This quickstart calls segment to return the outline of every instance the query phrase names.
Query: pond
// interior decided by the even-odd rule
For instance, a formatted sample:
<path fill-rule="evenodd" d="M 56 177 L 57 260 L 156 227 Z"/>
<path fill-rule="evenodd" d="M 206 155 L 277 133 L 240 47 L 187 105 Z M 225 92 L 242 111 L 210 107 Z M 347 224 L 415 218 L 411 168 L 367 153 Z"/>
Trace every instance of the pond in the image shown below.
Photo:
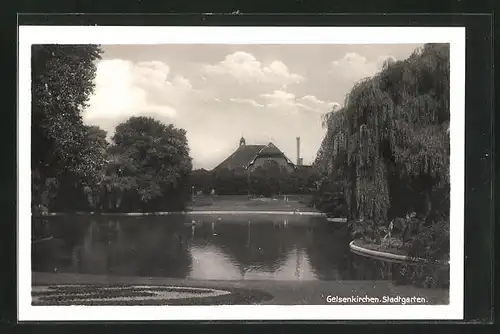
<path fill-rule="evenodd" d="M 33 219 L 32 270 L 38 272 L 76 273 L 127 276 L 162 277 L 201 280 L 313 280 L 334 281 L 357 280 L 389 280 L 397 284 L 442 288 L 449 285 L 448 269 L 411 264 L 398 264 L 362 257 L 351 252 L 349 248 L 350 239 L 345 224 L 333 224 L 324 218 L 293 215 L 179 215 L 166 216 L 125 217 L 121 216 L 63 216 Z"/>

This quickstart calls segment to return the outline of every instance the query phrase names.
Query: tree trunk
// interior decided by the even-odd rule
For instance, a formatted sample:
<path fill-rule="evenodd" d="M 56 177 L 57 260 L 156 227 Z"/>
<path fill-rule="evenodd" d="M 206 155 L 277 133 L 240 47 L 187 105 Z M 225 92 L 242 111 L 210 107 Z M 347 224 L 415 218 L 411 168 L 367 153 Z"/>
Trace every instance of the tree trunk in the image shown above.
<path fill-rule="evenodd" d="M 356 172 L 355 165 L 351 163 L 349 165 L 349 172 L 350 192 L 351 192 L 349 201 L 350 201 L 349 211 L 350 213 L 350 219 L 355 219 L 359 218 L 358 209 L 358 205 L 356 197 Z"/>
<path fill-rule="evenodd" d="M 433 180 L 430 176 L 426 175 L 424 175 L 420 178 L 421 180 L 421 187 L 423 195 L 422 202 L 422 208 L 421 212 L 422 216 L 422 221 L 426 222 L 427 225 L 427 221 L 430 217 L 430 216 L 432 209 L 432 196 Z"/>
<path fill-rule="evenodd" d="M 431 217 L 430 217 L 432 209 L 431 193 L 431 189 L 426 189 L 424 192 L 424 203 L 423 214 L 425 225 L 427 225 L 431 223 L 430 220 Z"/>

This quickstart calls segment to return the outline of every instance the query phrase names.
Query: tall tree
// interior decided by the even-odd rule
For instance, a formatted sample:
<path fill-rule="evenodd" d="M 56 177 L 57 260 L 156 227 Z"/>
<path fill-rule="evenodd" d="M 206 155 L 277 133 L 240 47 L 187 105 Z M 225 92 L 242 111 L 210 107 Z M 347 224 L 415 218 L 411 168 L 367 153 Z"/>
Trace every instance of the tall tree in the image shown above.
<path fill-rule="evenodd" d="M 171 124 L 165 125 L 149 117 L 132 117 L 118 126 L 112 139 L 113 143 L 109 150 L 113 155 L 114 163 L 118 170 L 111 187 L 119 186 L 126 194 L 124 200 L 128 209 L 134 208 L 143 210 L 170 209 L 178 209 L 189 194 L 188 189 L 188 176 L 192 169 L 192 165 L 185 130 L 176 128 Z"/>
<path fill-rule="evenodd" d="M 90 208 L 96 209 L 99 204 L 100 197 L 99 197 L 106 175 L 106 170 L 109 164 L 107 153 L 109 143 L 106 139 L 107 132 L 96 126 L 85 126 L 86 132 L 85 140 L 82 154 L 84 161 L 83 165 L 89 168 L 92 168 L 92 172 L 87 173 L 89 178 L 86 184 L 83 188 L 85 194 Z"/>
<path fill-rule="evenodd" d="M 33 205 L 41 204 L 43 195 L 50 189 L 49 185 L 60 187 L 62 182 L 68 182 L 75 186 L 80 183 L 91 184 L 95 171 L 90 160 L 86 158 L 84 149 L 87 130 L 82 121 L 81 112 L 87 105 L 88 100 L 94 89 L 94 81 L 96 69 L 95 61 L 100 59 L 101 49 L 95 45 L 32 45 L 32 168 L 33 176 Z"/>
<path fill-rule="evenodd" d="M 382 71 L 371 78 L 362 81 L 353 87 L 346 99 L 344 108 L 328 115 L 325 120 L 327 132 L 318 154 L 316 165 L 331 177 L 338 177 L 343 184 L 351 218 L 368 218 L 383 219 L 387 217 L 387 213 L 397 205 L 402 206 L 401 212 L 417 211 L 424 217 L 428 217 L 432 209 L 432 192 L 449 186 L 449 44 L 428 44 L 418 49 L 406 60 L 395 62 L 388 61 L 384 65 Z M 408 197 L 413 199 L 405 203 L 399 200 Z"/>

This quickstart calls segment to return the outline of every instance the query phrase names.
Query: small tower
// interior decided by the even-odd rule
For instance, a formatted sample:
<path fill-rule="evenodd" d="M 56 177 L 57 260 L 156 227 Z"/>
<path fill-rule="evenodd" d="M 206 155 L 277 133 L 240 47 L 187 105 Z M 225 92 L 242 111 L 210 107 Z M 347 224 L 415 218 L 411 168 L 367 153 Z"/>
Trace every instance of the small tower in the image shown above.
<path fill-rule="evenodd" d="M 239 146 L 242 147 L 244 147 L 246 144 L 244 137 L 241 137 Z"/>

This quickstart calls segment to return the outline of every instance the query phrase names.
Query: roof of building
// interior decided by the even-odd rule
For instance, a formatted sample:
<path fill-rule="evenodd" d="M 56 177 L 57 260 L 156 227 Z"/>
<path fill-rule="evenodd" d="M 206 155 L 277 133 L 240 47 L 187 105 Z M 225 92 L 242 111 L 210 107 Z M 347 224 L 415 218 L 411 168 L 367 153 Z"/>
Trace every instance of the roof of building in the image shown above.
<path fill-rule="evenodd" d="M 214 170 L 223 168 L 234 169 L 240 167 L 245 168 L 256 156 L 260 150 L 262 150 L 266 145 L 244 145 L 246 146 L 241 146 L 232 154 L 218 165 Z"/>
<path fill-rule="evenodd" d="M 280 155 L 284 155 L 283 154 L 273 143 L 269 143 L 268 145 L 263 148 L 259 151 L 258 155 L 264 157 Z"/>
<path fill-rule="evenodd" d="M 286 156 L 283 152 L 278 149 L 271 141 L 268 145 L 264 146 L 250 162 L 249 165 L 253 164 L 257 158 L 262 157 L 274 157 L 279 156 L 284 157 L 288 164 L 294 165 Z"/>
<path fill-rule="evenodd" d="M 214 168 L 214 170 L 225 168 L 231 169 L 235 169 L 239 167 L 246 168 L 250 165 L 259 157 L 282 156 L 286 159 L 289 164 L 293 164 L 272 142 L 267 145 L 241 145 L 236 151 Z"/>

